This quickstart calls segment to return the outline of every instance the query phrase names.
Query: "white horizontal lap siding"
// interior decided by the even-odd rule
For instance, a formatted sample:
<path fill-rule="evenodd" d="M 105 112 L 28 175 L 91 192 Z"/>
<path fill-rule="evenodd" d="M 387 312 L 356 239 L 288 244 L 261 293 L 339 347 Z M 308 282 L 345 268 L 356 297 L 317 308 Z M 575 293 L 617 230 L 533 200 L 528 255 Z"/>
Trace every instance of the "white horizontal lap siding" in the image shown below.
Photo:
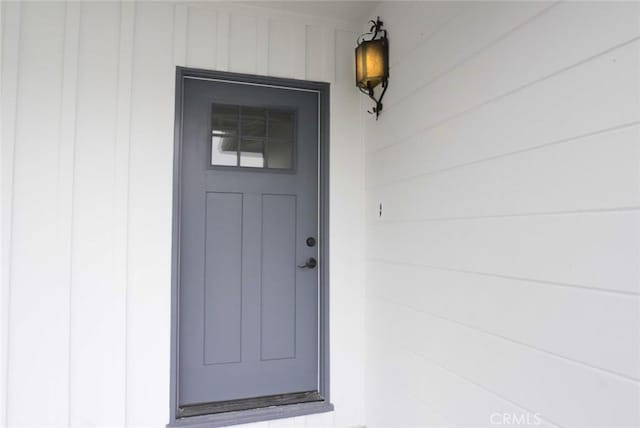
<path fill-rule="evenodd" d="M 640 142 L 640 6 L 636 3 L 515 3 L 475 2 L 443 16 L 427 31 L 417 25 L 400 29 L 403 40 L 419 40 L 411 50 L 404 49 L 392 60 L 391 81 L 380 120 L 368 120 L 365 124 L 367 208 L 367 392 L 393 386 L 409 405 L 417 400 L 454 426 L 491 426 L 491 414 L 539 415 L 544 425 L 624 427 L 640 425 L 640 270 Z M 373 392 L 367 394 L 367 426 L 390 426 L 379 409 L 385 403 Z M 383 2 L 376 14 L 401 20 L 398 10 Z M 402 420 L 408 426 L 420 426 L 420 415 Z"/>
<path fill-rule="evenodd" d="M 391 146 L 372 150 L 368 154 L 374 175 L 368 178 L 368 187 L 389 183 L 488 159 L 553 144 L 561 143 L 635 124 L 640 120 L 640 100 L 637 95 L 640 88 L 635 67 L 640 59 L 640 42 L 636 41 L 588 61 L 584 66 L 573 68 L 503 98 L 498 102 L 486 104 L 461 116 L 416 134 Z"/>
<path fill-rule="evenodd" d="M 640 216 L 636 210 L 625 211 L 480 218 L 403 223 L 382 223 L 371 233 L 370 242 L 371 257 L 377 259 L 497 275 L 609 290 L 614 290 L 637 295 L 639 291 L 639 274 L 636 263 L 640 254 L 638 235 L 640 224 Z"/>
<path fill-rule="evenodd" d="M 184 66 L 327 81 L 349 89 L 334 96 L 331 119 L 336 153 L 359 160 L 358 169 L 345 162 L 332 165 L 331 175 L 354 184 L 336 195 L 343 200 L 359 192 L 349 205 L 332 212 L 332 220 L 342 231 L 353 226 L 352 218 L 362 218 L 364 209 L 364 151 L 360 127 L 352 127 L 359 119 L 359 97 L 352 86 L 352 52 L 355 35 L 348 23 L 230 4 L 25 2 L 2 4 L 2 163 L 3 207 L 2 336 L 0 426 L 162 426 L 169 421 L 170 270 L 175 66 Z M 363 417 L 362 341 L 350 341 L 348 336 L 362 337 L 363 227 L 350 230 L 351 238 L 333 244 L 338 255 L 355 242 L 359 266 L 337 266 L 350 275 L 332 278 L 343 293 L 332 296 L 332 321 L 346 333 L 333 338 L 332 365 L 340 375 L 332 377 L 332 394 L 338 412 L 258 425 L 319 427 L 362 425 Z M 336 63 L 336 52 L 346 56 Z"/>
<path fill-rule="evenodd" d="M 484 332 L 535 348 L 553 355 L 561 355 L 572 360 L 605 370 L 616 369 L 616 374 L 635 379 L 640 379 L 640 372 L 637 362 L 640 357 L 636 341 L 640 329 L 637 308 L 637 300 L 620 293 L 603 293 L 585 288 L 560 286 L 527 280 L 428 267 L 424 266 L 375 261 L 370 263 L 371 276 L 369 283 L 370 295 L 382 300 L 391 302 Z M 391 283 L 397 284 L 392 289 L 387 287 Z"/>
<path fill-rule="evenodd" d="M 434 80 L 424 85 L 416 85 L 411 93 L 393 104 L 387 102 L 385 109 L 386 123 L 371 121 L 367 129 L 367 143 L 370 148 L 377 148 L 398 143 L 418 132 L 427 129 L 488 102 L 494 102 L 513 91 L 517 91 L 572 67 L 578 67 L 584 61 L 627 43 L 640 36 L 637 20 L 639 4 L 634 2 L 586 2 L 582 3 L 562 3 L 547 9 L 536 17 Z M 396 79 L 405 81 L 405 75 L 394 73 Z M 418 58 L 409 56 L 407 60 L 413 62 Z M 598 33 L 594 28 L 608 29 Z M 471 31 L 465 34 L 475 34 Z"/>
<path fill-rule="evenodd" d="M 634 125 L 541 148 L 416 176 L 379 186 L 377 195 L 388 203 L 384 219 L 392 222 L 508 215 L 520 215 L 592 210 L 622 209 L 640 207 L 640 194 L 636 180 L 640 150 L 640 126 Z M 459 195 L 456 199 L 448 196 L 455 192 Z"/>
<path fill-rule="evenodd" d="M 640 391 L 637 382 L 603 373 L 555 356 L 545 354 L 491 335 L 475 331 L 465 326 L 382 301 L 370 303 L 376 310 L 389 316 L 394 321 L 373 323 L 381 338 L 385 338 L 388 346 L 394 349 L 409 350 L 435 365 L 456 374 L 472 383 L 480 385 L 490 392 L 532 413 L 540 413 L 542 418 L 560 426 L 571 426 L 634 427 L 640 422 L 637 407 Z M 480 419 L 476 423 L 481 426 L 489 426 L 490 416 L 496 409 L 487 408 L 484 420 Z M 419 374 L 422 370 L 419 364 L 411 368 Z M 459 402 L 460 412 L 464 412 L 465 403 Z M 396 334 L 399 329 L 404 334 Z"/>
<path fill-rule="evenodd" d="M 394 414 L 387 414 L 383 408 L 372 403 L 368 406 L 371 412 L 375 412 L 388 420 L 381 423 L 377 421 L 372 426 L 387 426 L 420 427 L 431 424 L 439 428 L 448 427 L 480 427 L 489 425 L 491 416 L 486 413 L 489 408 L 493 414 L 526 414 L 528 410 L 489 390 L 485 387 L 438 364 L 413 351 L 401 348 L 398 344 L 383 334 L 369 342 L 373 368 L 382 373 L 389 390 L 402 391 L 395 393 L 394 401 L 401 404 Z M 430 409 L 426 415 L 414 412 L 415 402 L 423 408 Z M 547 420 L 540 418 L 538 427 L 558 427 Z M 391 423 L 398 414 L 406 418 L 402 424 Z M 436 411 L 442 422 L 433 424 L 433 415 Z M 383 351 L 394 345 L 393 353 Z M 403 402 L 409 402 L 409 410 L 406 406 Z M 529 418 L 533 421 L 534 411 Z M 389 367 L 398 367 L 390 371 Z"/>
<path fill-rule="evenodd" d="M 393 34 L 394 56 L 391 60 L 391 70 L 395 80 L 399 80 L 389 93 L 385 105 L 389 108 L 406 98 L 418 88 L 426 86 L 473 58 L 477 54 L 498 43 L 512 32 L 516 31 L 548 10 L 554 3 L 541 1 L 524 3 L 508 2 L 475 2 L 465 7 L 453 2 L 446 7 L 447 14 L 443 16 L 439 12 L 444 8 L 440 6 L 434 15 L 429 13 L 429 19 L 440 18 L 431 26 L 426 26 L 433 31 L 427 31 L 428 35 L 424 40 L 407 53 L 400 46 L 400 52 L 396 52 L 395 27 Z M 418 13 L 411 18 L 418 22 L 425 17 Z M 470 39 L 465 36 L 472 32 L 475 36 Z M 434 61 L 435 56 L 438 60 Z"/>
<path fill-rule="evenodd" d="M 395 70 L 396 66 L 401 66 L 401 62 L 407 55 L 416 55 L 417 49 L 425 45 L 425 41 L 440 33 L 441 29 L 446 26 L 466 9 L 463 2 L 442 1 L 438 2 L 419 2 L 405 2 L 402 7 L 385 7 L 382 19 L 385 27 L 392 29 L 392 42 L 394 47 L 390 51 L 390 67 Z"/>

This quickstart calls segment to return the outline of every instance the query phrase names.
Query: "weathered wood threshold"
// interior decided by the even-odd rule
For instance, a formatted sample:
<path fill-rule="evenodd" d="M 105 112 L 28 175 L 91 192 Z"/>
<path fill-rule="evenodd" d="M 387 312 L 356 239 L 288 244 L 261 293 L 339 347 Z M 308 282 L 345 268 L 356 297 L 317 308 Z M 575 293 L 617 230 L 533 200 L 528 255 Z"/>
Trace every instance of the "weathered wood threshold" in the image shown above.
<path fill-rule="evenodd" d="M 177 418 L 206 415 L 270 407 L 312 402 L 325 400 L 317 391 L 307 391 L 305 392 L 300 392 L 265 396 L 206 403 L 202 403 L 179 407 L 177 414 Z"/>

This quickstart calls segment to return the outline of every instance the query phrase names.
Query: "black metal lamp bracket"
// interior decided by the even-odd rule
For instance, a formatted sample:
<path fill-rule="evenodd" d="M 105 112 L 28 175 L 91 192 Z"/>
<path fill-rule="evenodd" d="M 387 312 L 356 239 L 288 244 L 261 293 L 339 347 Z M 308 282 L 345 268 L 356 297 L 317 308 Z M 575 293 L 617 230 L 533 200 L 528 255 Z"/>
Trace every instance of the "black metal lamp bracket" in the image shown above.
<path fill-rule="evenodd" d="M 375 106 L 370 110 L 366 110 L 370 114 L 376 114 L 376 121 L 379 115 L 383 108 L 382 100 L 387 89 L 387 82 L 386 80 L 381 83 L 383 89 L 378 98 L 375 97 L 374 90 L 373 88 L 368 88 L 368 90 L 362 89 L 364 88 L 359 88 L 362 93 L 366 94 L 369 98 L 375 102 Z"/>
<path fill-rule="evenodd" d="M 378 98 L 375 97 L 374 88 L 370 87 L 366 89 L 359 87 L 360 91 L 368 96 L 372 100 L 374 101 L 375 105 L 371 110 L 367 110 L 368 114 L 376 114 L 376 120 L 378 120 L 379 115 L 383 108 L 382 100 L 388 87 L 388 80 L 384 79 L 381 83 L 383 89 Z M 376 21 L 368 21 L 372 24 L 368 33 L 362 35 L 357 39 L 360 44 L 365 36 L 371 35 L 371 40 L 375 40 L 380 33 L 383 39 L 387 39 L 387 30 L 382 29 L 383 23 L 380 19 L 380 17 L 377 17 Z"/>

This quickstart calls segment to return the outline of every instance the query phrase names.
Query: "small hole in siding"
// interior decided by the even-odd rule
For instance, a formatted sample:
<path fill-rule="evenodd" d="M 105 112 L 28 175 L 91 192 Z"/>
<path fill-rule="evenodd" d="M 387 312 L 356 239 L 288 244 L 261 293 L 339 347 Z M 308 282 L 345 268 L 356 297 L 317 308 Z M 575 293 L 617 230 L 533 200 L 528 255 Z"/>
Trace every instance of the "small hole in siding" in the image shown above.
<path fill-rule="evenodd" d="M 381 202 L 380 201 L 378 208 L 378 217 L 381 218 L 382 218 L 383 212 L 383 206 Z"/>

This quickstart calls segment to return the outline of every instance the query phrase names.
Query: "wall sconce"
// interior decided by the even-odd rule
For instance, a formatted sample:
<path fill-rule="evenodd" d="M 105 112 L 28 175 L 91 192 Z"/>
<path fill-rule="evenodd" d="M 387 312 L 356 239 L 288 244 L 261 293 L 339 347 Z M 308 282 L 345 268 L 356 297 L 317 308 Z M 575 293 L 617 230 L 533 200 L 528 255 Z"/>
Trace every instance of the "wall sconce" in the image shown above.
<path fill-rule="evenodd" d="M 387 31 L 382 29 L 383 23 L 378 16 L 376 21 L 370 21 L 372 25 L 369 32 L 362 35 L 357 39 L 357 46 L 355 50 L 356 72 L 356 85 L 360 91 L 369 96 L 376 104 L 370 114 L 375 114 L 377 119 L 383 107 L 382 100 L 388 86 L 389 67 L 388 62 L 388 44 Z M 378 99 L 375 97 L 374 88 L 382 83 L 382 91 Z M 364 39 L 369 36 L 372 37 L 368 40 Z"/>

